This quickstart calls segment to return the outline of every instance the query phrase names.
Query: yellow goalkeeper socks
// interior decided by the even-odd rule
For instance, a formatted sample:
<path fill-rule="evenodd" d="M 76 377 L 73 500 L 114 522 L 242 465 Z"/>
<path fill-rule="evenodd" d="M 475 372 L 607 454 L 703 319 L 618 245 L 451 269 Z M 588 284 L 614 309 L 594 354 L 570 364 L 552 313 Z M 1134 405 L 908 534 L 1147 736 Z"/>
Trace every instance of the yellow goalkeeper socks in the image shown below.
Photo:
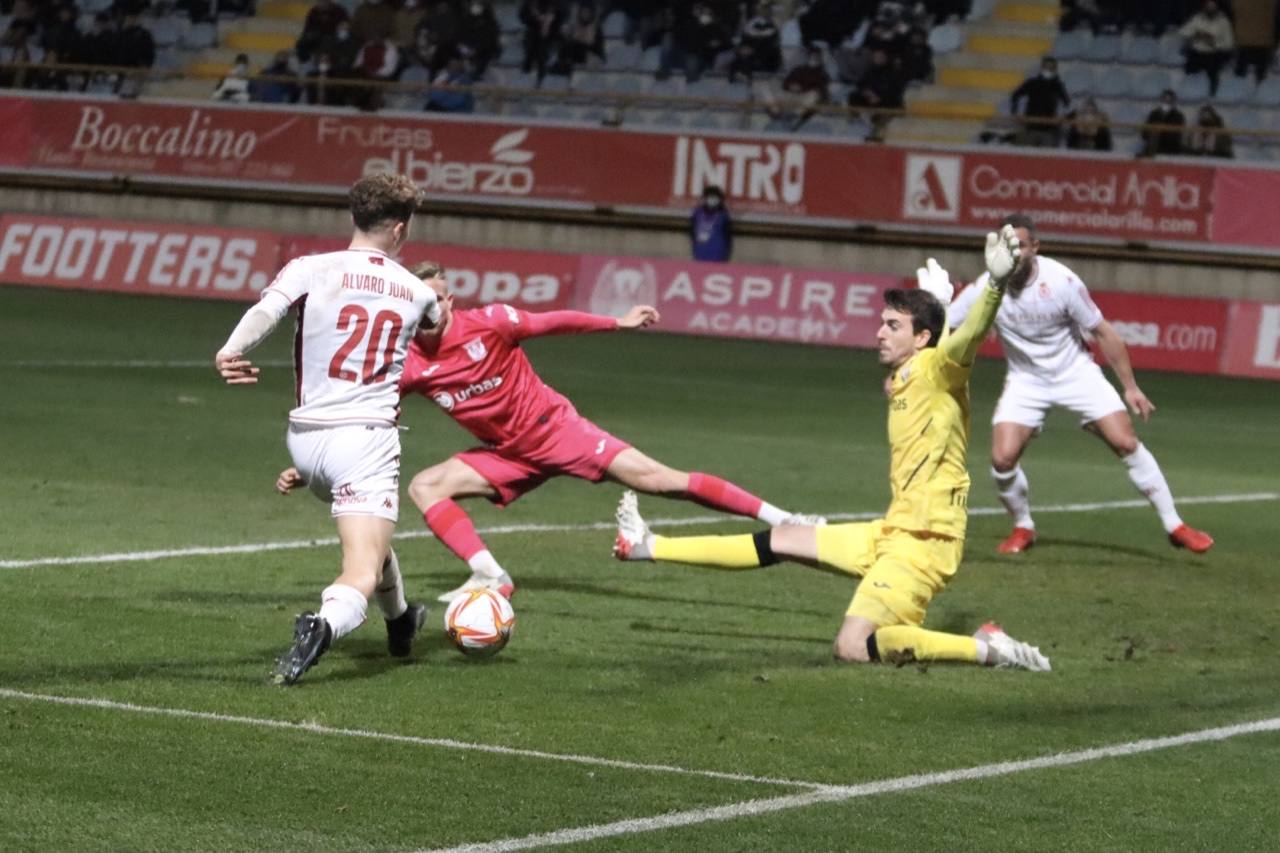
<path fill-rule="evenodd" d="M 978 652 L 978 641 L 972 637 L 927 630 L 912 626 L 893 626 L 878 629 L 873 636 L 881 661 L 892 662 L 903 660 L 934 661 L 956 661 L 979 663 Z"/>
<path fill-rule="evenodd" d="M 674 562 L 731 569 L 755 568 L 773 561 L 763 562 L 757 547 L 756 536 L 750 535 L 673 537 L 655 536 L 652 545 L 652 558 L 657 561 Z"/>

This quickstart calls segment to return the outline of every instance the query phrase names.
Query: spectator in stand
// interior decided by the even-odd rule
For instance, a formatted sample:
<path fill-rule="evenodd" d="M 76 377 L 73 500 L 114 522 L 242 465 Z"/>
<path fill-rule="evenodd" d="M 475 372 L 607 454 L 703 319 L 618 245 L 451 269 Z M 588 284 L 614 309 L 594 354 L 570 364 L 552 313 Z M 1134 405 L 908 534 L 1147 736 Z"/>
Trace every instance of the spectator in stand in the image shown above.
<path fill-rule="evenodd" d="M 555 0 L 523 0 L 519 13 L 519 19 L 525 25 L 524 40 L 524 57 L 522 63 L 522 71 L 527 74 L 533 72 L 539 85 L 545 76 L 550 62 L 557 49 L 564 18 L 563 11 Z"/>
<path fill-rule="evenodd" d="M 425 24 L 431 28 L 443 43 L 456 44 L 459 31 L 459 17 L 455 11 L 453 0 L 433 0 L 425 19 Z"/>
<path fill-rule="evenodd" d="M 1094 32 L 1098 31 L 1102 16 L 1098 3 L 1094 0 L 1062 0 L 1061 7 L 1061 15 L 1059 19 L 1059 29 L 1063 32 L 1069 32 L 1081 27 L 1085 27 Z"/>
<path fill-rule="evenodd" d="M 856 32 L 866 19 L 873 4 L 860 0 L 812 0 L 797 17 L 803 44 L 807 47 L 815 42 L 822 42 L 833 50 Z"/>
<path fill-rule="evenodd" d="M 1205 0 L 1201 10 L 1187 21 L 1178 32 L 1185 40 L 1184 48 L 1186 59 L 1184 70 L 1188 75 L 1202 71 L 1207 72 L 1210 84 L 1210 94 L 1216 94 L 1222 68 L 1231 58 L 1235 45 L 1233 28 L 1230 19 L 1222 13 L 1215 0 Z"/>
<path fill-rule="evenodd" d="M 55 52 L 62 63 L 77 63 L 81 61 L 83 37 L 78 27 L 76 8 L 69 3 L 62 3 L 57 7 L 54 20 L 44 28 L 42 43 L 46 50 Z"/>
<path fill-rule="evenodd" d="M 621 11 L 625 21 L 623 35 L 624 42 L 629 45 L 643 39 L 657 24 L 657 18 L 669 5 L 668 0 L 611 0 L 602 12 L 602 20 L 614 11 Z"/>
<path fill-rule="evenodd" d="M 953 19 L 965 19 L 971 10 L 972 4 L 971 0 L 924 0 L 923 5 L 926 13 L 936 22 L 943 23 Z"/>
<path fill-rule="evenodd" d="M 893 115 L 879 110 L 899 110 L 903 108 L 906 83 L 899 68 L 891 61 L 888 53 L 882 47 L 872 51 L 871 64 L 849 93 L 847 102 L 850 107 L 869 107 L 877 110 L 871 117 L 872 130 L 867 141 L 883 141 L 885 130 Z"/>
<path fill-rule="evenodd" d="M 350 31 L 356 45 L 361 46 L 368 42 L 389 38 L 395 30 L 395 11 L 390 4 L 381 0 L 362 0 L 353 13 L 350 20 Z"/>
<path fill-rule="evenodd" d="M 729 33 L 717 18 L 712 7 L 705 3 L 695 3 L 688 14 L 679 16 L 663 49 L 657 74 L 658 80 L 667 79 L 676 67 L 683 68 L 687 82 L 696 82 L 705 71 L 714 66 L 717 57 L 732 46 Z"/>
<path fill-rule="evenodd" d="M 908 83 L 919 82 L 928 83 L 933 81 L 935 73 L 933 50 L 928 41 L 928 32 L 922 28 L 916 27 L 910 33 L 901 61 L 903 76 Z"/>
<path fill-rule="evenodd" d="M 84 38 L 81 47 L 81 59 L 86 64 L 100 66 L 121 66 L 118 34 L 109 15 L 103 11 L 95 15 L 91 30 Z"/>
<path fill-rule="evenodd" d="M 344 21 L 339 23 L 333 35 L 321 40 L 317 48 L 317 53 L 322 52 L 328 55 L 330 62 L 330 69 L 327 75 L 331 78 L 351 78 L 354 74 L 355 58 L 361 43 L 355 40 L 350 22 Z"/>
<path fill-rule="evenodd" d="M 282 50 L 276 53 L 272 63 L 261 71 L 260 76 L 251 83 L 250 90 L 251 100 L 264 103 L 296 103 L 301 95 L 298 85 L 293 81 L 297 74 L 292 65 L 290 51 Z"/>
<path fill-rule="evenodd" d="M 576 67 L 588 65 L 597 67 L 605 63 L 605 44 L 603 31 L 596 8 L 587 1 L 579 4 L 569 21 L 563 27 L 555 69 L 557 73 L 569 75 Z"/>
<path fill-rule="evenodd" d="M 1096 103 L 1092 97 L 1087 97 L 1079 108 L 1068 113 L 1065 117 L 1068 121 L 1066 143 L 1067 147 L 1074 150 L 1111 151 L 1113 147 L 1112 137 L 1109 125 L 1109 117 L 1097 107 Z"/>
<path fill-rule="evenodd" d="M 454 45 L 441 41 L 436 33 L 426 26 L 419 28 L 411 61 L 422 66 L 427 72 L 429 80 L 434 80 L 447 66 L 454 57 L 460 55 L 459 49 Z"/>
<path fill-rule="evenodd" d="M 757 5 L 756 14 L 746 21 L 740 33 L 734 57 L 729 69 L 730 83 L 742 75 L 749 83 L 756 74 L 776 74 L 781 67 L 782 60 L 779 28 L 773 16 L 771 2 L 762 2 Z"/>
<path fill-rule="evenodd" d="M 311 60 L 314 53 L 323 43 L 334 39 L 339 25 L 349 22 L 349 17 L 346 9 L 332 0 L 317 0 L 316 4 L 310 9 L 305 20 L 303 31 L 294 47 L 301 62 L 307 62 Z"/>
<path fill-rule="evenodd" d="M 490 63 L 501 55 L 500 26 L 490 0 L 469 0 L 458 25 L 458 47 L 462 54 L 469 59 L 474 75 L 478 79 L 482 77 Z"/>
<path fill-rule="evenodd" d="M 1234 0 L 1234 33 L 1238 50 L 1235 72 L 1237 76 L 1243 76 L 1252 68 L 1258 81 L 1265 78 L 1275 54 L 1277 22 L 1277 0 Z"/>
<path fill-rule="evenodd" d="M 1070 98 L 1057 73 L 1057 62 L 1053 57 L 1047 56 L 1042 59 L 1040 74 L 1027 79 L 1011 94 L 1011 114 L 1023 116 L 1022 144 L 1040 147 L 1057 147 L 1061 138 L 1061 128 L 1057 121 L 1059 107 L 1070 106 Z M 1024 111 L 1019 114 L 1019 101 L 1025 97 L 1026 101 Z"/>
<path fill-rule="evenodd" d="M 149 68 L 155 63 L 155 44 L 151 32 L 141 25 L 137 14 L 125 15 L 118 37 L 120 64 L 128 67 Z"/>
<path fill-rule="evenodd" d="M 889 56 L 891 61 L 898 61 L 905 52 L 911 27 L 905 19 L 905 10 L 903 4 L 891 1 L 882 3 L 877 10 L 875 17 L 862 45 L 863 50 L 868 56 L 877 49 L 883 49 Z"/>
<path fill-rule="evenodd" d="M 790 130 L 797 130 L 814 114 L 816 105 L 829 102 L 831 79 L 825 68 L 821 48 L 812 47 L 807 50 L 805 61 L 790 70 L 782 83 L 782 98 L 775 97 L 768 83 L 759 83 L 759 95 L 770 117 L 776 121 L 786 122 Z"/>
<path fill-rule="evenodd" d="M 1143 135 L 1144 146 L 1140 156 L 1175 155 L 1183 153 L 1183 130 L 1186 124 L 1184 115 L 1177 107 L 1176 94 L 1171 90 L 1166 90 L 1162 93 L 1160 103 L 1146 116 Z"/>
<path fill-rule="evenodd" d="M 403 0 L 402 4 L 395 10 L 391 37 L 398 50 L 405 52 L 412 51 L 418 29 L 427 16 L 427 11 L 422 0 Z"/>
<path fill-rule="evenodd" d="M 375 111 L 383 105 L 386 88 L 384 84 L 395 81 L 400 67 L 400 56 L 399 51 L 393 40 L 388 36 L 371 40 L 362 45 L 355 57 L 354 68 L 356 76 L 381 84 L 366 88 L 361 94 L 357 105 L 366 110 Z"/>
<path fill-rule="evenodd" d="M 334 85 L 334 64 L 331 56 L 322 48 L 315 53 L 313 68 L 307 73 L 306 98 L 308 104 L 334 106 L 344 105 L 348 102 L 349 90 L 346 86 Z"/>
<path fill-rule="evenodd" d="M 1206 156 L 1233 159 L 1233 137 L 1226 131 L 1224 120 L 1212 105 L 1206 104 L 1199 109 L 1197 124 L 1188 132 L 1186 153 L 1197 156 Z"/>
<path fill-rule="evenodd" d="M 470 113 L 474 111 L 474 98 L 471 92 L 463 90 L 433 89 L 429 94 L 425 108 L 428 111 L 458 113 Z M 449 86 L 469 86 L 475 81 L 467 68 L 466 63 L 460 55 L 455 55 L 441 72 L 433 81 L 433 85 L 443 84 Z"/>
<path fill-rule="evenodd" d="M 34 23 L 26 18 L 12 21 L 5 35 L 4 46 L 0 48 L 0 77 L 0 86 L 11 88 L 33 88 L 37 82 L 38 72 L 33 66 L 44 62 L 45 51 L 37 42 L 34 36 Z"/>
<path fill-rule="evenodd" d="M 719 186 L 709 185 L 703 189 L 702 203 L 692 211 L 690 223 L 693 260 L 708 262 L 726 262 L 731 259 L 733 235 L 732 220 L 725 204 L 723 191 Z"/>
<path fill-rule="evenodd" d="M 226 75 L 218 83 L 211 94 L 213 100 L 237 103 L 246 103 L 250 101 L 250 75 L 249 60 L 246 54 L 241 53 L 236 56 L 233 65 Z"/>

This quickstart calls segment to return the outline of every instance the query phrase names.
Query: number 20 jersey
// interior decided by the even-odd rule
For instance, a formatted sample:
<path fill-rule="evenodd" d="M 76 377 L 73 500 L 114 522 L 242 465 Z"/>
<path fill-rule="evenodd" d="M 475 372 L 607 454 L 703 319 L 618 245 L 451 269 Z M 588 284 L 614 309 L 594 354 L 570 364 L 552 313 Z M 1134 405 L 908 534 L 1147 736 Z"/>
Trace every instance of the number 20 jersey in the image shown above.
<path fill-rule="evenodd" d="M 389 256 L 374 250 L 347 250 L 297 258 L 284 267 L 262 296 L 263 300 L 284 298 L 297 309 L 294 355 L 297 406 L 289 413 L 291 423 L 319 426 L 358 424 L 394 425 L 399 417 L 399 383 L 408 346 L 424 314 L 433 323 L 439 316 L 435 292 Z"/>

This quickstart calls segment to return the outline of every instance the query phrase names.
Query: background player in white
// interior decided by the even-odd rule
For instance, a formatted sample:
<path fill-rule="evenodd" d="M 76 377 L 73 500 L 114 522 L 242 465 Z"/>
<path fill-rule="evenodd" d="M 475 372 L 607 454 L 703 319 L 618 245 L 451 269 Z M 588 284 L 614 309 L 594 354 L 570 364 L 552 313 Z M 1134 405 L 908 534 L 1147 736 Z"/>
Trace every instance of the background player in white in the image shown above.
<path fill-rule="evenodd" d="M 330 503 L 342 549 L 342 573 L 322 594 L 320 613 L 303 612 L 296 620 L 293 645 L 277 662 L 274 681 L 290 685 L 317 661 L 333 641 L 363 624 L 369 597 L 374 597 L 387 619 L 389 649 L 393 655 L 406 655 L 426 613 L 422 605 L 407 606 L 398 565 L 390 544 L 398 513 L 399 383 L 408 346 L 420 323 L 433 324 L 440 318 L 435 292 L 391 258 L 405 241 L 422 193 L 407 177 L 380 174 L 363 177 L 349 192 L 354 233 L 348 250 L 298 258 L 289 263 L 246 313 L 216 357 L 216 367 L 229 384 L 255 383 L 259 371 L 244 356 L 274 329 L 292 306 L 298 309 L 295 341 L 296 407 L 290 412 L 287 445 L 300 476 L 320 499 Z"/>
<path fill-rule="evenodd" d="M 1030 510 L 1028 481 L 1018 462 L 1031 439 L 1039 433 L 1048 410 L 1057 405 L 1078 415 L 1083 427 L 1102 439 L 1124 463 L 1133 484 L 1147 497 L 1157 511 L 1172 544 L 1203 554 L 1214 544 L 1210 535 L 1185 525 L 1177 513 L 1172 494 L 1157 461 L 1137 437 L 1125 404 L 1146 422 L 1155 408 L 1136 383 L 1125 343 L 1095 305 L 1082 281 L 1066 265 L 1038 254 L 1039 242 L 1031 218 L 1015 213 L 1003 221 L 1015 228 L 1028 261 L 1014 275 L 994 323 L 1009 363 L 1005 385 L 993 416 L 992 473 L 999 498 L 1014 520 L 1014 531 L 996 548 L 999 553 L 1018 553 L 1034 545 L 1037 534 Z M 960 325 L 983 289 L 974 285 L 960 294 L 947 315 L 952 326 Z M 1124 389 L 1124 402 L 1094 361 L 1084 334 L 1091 335 Z"/>

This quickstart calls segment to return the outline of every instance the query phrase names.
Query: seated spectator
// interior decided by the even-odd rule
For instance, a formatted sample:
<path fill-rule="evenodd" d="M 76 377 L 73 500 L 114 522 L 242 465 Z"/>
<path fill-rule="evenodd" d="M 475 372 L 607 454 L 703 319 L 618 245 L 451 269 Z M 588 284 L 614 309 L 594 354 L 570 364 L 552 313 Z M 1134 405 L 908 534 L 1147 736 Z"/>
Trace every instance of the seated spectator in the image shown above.
<path fill-rule="evenodd" d="M 1186 123 L 1184 115 L 1177 109 L 1175 93 L 1171 90 L 1166 90 L 1162 93 L 1160 103 L 1147 116 L 1144 123 L 1145 127 L 1142 134 L 1144 144 L 1140 156 L 1177 155 L 1183 153 L 1183 129 Z"/>
<path fill-rule="evenodd" d="M 264 103 L 293 103 L 298 101 L 300 94 L 298 85 L 293 81 L 297 74 L 292 66 L 290 51 L 282 50 L 275 54 L 272 64 L 262 70 L 259 77 L 252 82 L 250 88 L 251 100 Z"/>
<path fill-rule="evenodd" d="M 614 11 L 620 11 L 624 17 L 623 41 L 630 46 L 645 37 L 657 24 L 657 18 L 663 10 L 660 3 L 653 0 L 612 0 L 601 13 L 602 20 Z"/>
<path fill-rule="evenodd" d="M 362 0 L 352 14 L 349 22 L 351 35 L 357 45 L 388 38 L 393 34 L 395 22 L 395 11 L 390 4 L 381 0 Z"/>
<path fill-rule="evenodd" d="M 868 15 L 870 4 L 856 0 L 813 0 L 797 17 L 803 44 L 807 47 L 816 42 L 822 42 L 833 50 L 856 32 L 862 25 Z"/>
<path fill-rule="evenodd" d="M 95 15 L 91 30 L 82 40 L 80 61 L 88 65 L 113 67 L 121 65 L 116 31 L 109 15 L 101 11 Z M 96 91 L 110 92 L 115 90 L 118 81 L 116 75 L 104 73 L 93 73 L 86 82 L 86 87 Z"/>
<path fill-rule="evenodd" d="M 355 40 L 349 21 L 342 21 L 337 26 L 332 36 L 321 39 L 316 48 L 316 54 L 325 53 L 328 57 L 331 66 L 327 75 L 331 78 L 348 78 L 353 76 L 354 60 L 361 44 Z"/>
<path fill-rule="evenodd" d="M 155 62 L 155 44 L 151 32 L 141 25 L 137 14 L 125 15 L 117 37 L 120 64 L 127 67 L 150 68 Z"/>
<path fill-rule="evenodd" d="M 1184 48 L 1186 59 L 1184 70 L 1188 75 L 1204 71 L 1208 73 L 1211 95 L 1216 93 L 1222 68 L 1231 57 L 1235 46 L 1233 27 L 1229 18 L 1221 12 L 1215 0 L 1205 0 L 1200 12 L 1191 17 L 1178 32 L 1185 40 Z"/>
<path fill-rule="evenodd" d="M 1063 32 L 1068 32 L 1081 28 L 1086 28 L 1094 32 L 1098 30 L 1102 16 L 1096 0 L 1062 0 L 1061 7 L 1061 15 L 1059 19 L 1059 29 Z"/>
<path fill-rule="evenodd" d="M 892 61 L 898 60 L 905 51 L 911 26 L 905 19 L 905 9 L 902 3 L 889 1 L 880 4 L 869 30 L 863 42 L 862 48 L 868 55 L 878 49 L 884 49 Z"/>
<path fill-rule="evenodd" d="M 34 39 L 34 24 L 26 19 L 14 19 L 5 34 L 4 44 L 0 49 L 0 77 L 0 87 L 27 88 L 34 87 L 38 74 L 37 69 L 30 67 L 43 63 L 46 51 Z"/>
<path fill-rule="evenodd" d="M 933 81 L 935 72 L 933 50 L 928 41 L 928 33 L 924 29 L 917 27 L 910 32 L 907 43 L 902 56 L 902 73 L 908 83 L 921 82 L 927 83 Z"/>
<path fill-rule="evenodd" d="M 580 3 L 571 18 L 562 29 L 555 71 L 560 74 L 571 74 L 575 68 L 586 65 L 599 66 L 605 63 L 605 47 L 603 31 L 595 7 L 589 3 Z"/>
<path fill-rule="evenodd" d="M 1068 121 L 1066 141 L 1067 147 L 1074 150 L 1111 151 L 1113 147 L 1112 137 L 1109 125 L 1109 117 L 1098 108 L 1093 98 L 1085 98 L 1081 106 L 1065 115 Z"/>
<path fill-rule="evenodd" d="M 1233 158 L 1233 143 L 1231 135 L 1225 130 L 1225 121 L 1212 105 L 1206 104 L 1199 109 L 1197 124 L 1188 132 L 1185 153 L 1197 156 L 1208 156 L 1229 159 Z"/>
<path fill-rule="evenodd" d="M 455 45 L 443 42 L 438 38 L 437 34 L 428 27 L 423 26 L 419 28 L 410 62 L 422 66 L 427 72 L 427 79 L 431 80 L 440 74 L 454 57 L 460 55 L 460 50 Z"/>
<path fill-rule="evenodd" d="M 890 59 L 889 54 L 882 47 L 872 51 L 871 64 L 861 78 L 850 91 L 847 102 L 850 107 L 869 107 L 878 109 L 871 117 L 872 129 L 868 141 L 881 141 L 892 115 L 879 110 L 900 110 L 904 107 L 905 82 L 899 69 Z"/>
<path fill-rule="evenodd" d="M 246 103 L 250 100 L 249 60 L 247 55 L 242 53 L 236 56 L 232 67 L 226 76 L 221 79 L 211 94 L 212 100 Z"/>
<path fill-rule="evenodd" d="M 432 88 L 424 108 L 428 111 L 459 113 L 471 113 L 474 109 L 474 97 L 470 91 L 462 90 L 438 89 Z M 469 86 L 475 81 L 461 56 L 455 56 L 433 81 L 433 86 L 441 84 L 448 86 Z"/>
<path fill-rule="evenodd" d="M 392 39 L 388 36 L 366 42 L 356 54 L 353 66 L 356 76 L 382 84 L 388 83 L 396 79 L 400 65 L 399 51 Z M 386 86 L 379 85 L 363 90 L 356 105 L 363 109 L 374 111 L 382 107 Z"/>
<path fill-rule="evenodd" d="M 333 85 L 335 78 L 332 57 L 321 49 L 315 54 L 313 67 L 307 74 L 307 83 L 305 90 L 307 103 L 314 105 L 340 106 L 348 103 L 350 90 L 345 86 Z"/>
<path fill-rule="evenodd" d="M 527 74 L 533 72 L 539 85 L 545 76 L 552 57 L 557 50 L 564 19 L 563 13 L 556 0 L 523 0 L 518 16 L 525 27 L 524 38 L 524 57 L 522 63 L 522 71 Z"/>
<path fill-rule="evenodd" d="M 829 102 L 831 80 L 826 70 L 821 49 L 814 47 L 808 49 L 805 61 L 790 70 L 782 82 L 782 94 L 776 97 L 768 83 L 762 83 L 757 86 L 759 98 L 766 104 L 766 111 L 773 120 L 786 122 L 790 130 L 797 130 L 814 114 L 816 105 Z"/>
<path fill-rule="evenodd" d="M 83 37 L 78 27 L 76 8 L 69 3 L 62 3 L 57 7 L 54 20 L 44 28 L 42 44 L 47 51 L 55 52 L 63 63 L 77 63 L 81 61 Z"/>
<path fill-rule="evenodd" d="M 1277 3 L 1273 0 L 1234 0 L 1234 34 L 1238 50 L 1235 74 L 1242 77 L 1252 68 L 1258 81 L 1264 79 L 1269 70 L 1275 54 L 1277 30 Z"/>
<path fill-rule="evenodd" d="M 1057 73 L 1057 61 L 1052 57 L 1047 56 L 1042 59 L 1040 74 L 1026 79 L 1011 95 L 1011 114 L 1022 116 L 1022 144 L 1040 147 L 1057 147 L 1061 138 L 1061 128 L 1057 121 L 1059 107 L 1069 106 L 1070 98 Z M 1019 100 L 1026 99 L 1024 112 L 1019 113 Z"/>
<path fill-rule="evenodd" d="M 318 0 L 308 13 L 304 23 L 303 31 L 296 44 L 295 49 L 300 62 L 309 62 L 313 54 L 320 46 L 322 42 L 333 39 L 340 24 L 347 23 L 349 19 L 346 9 L 332 0 Z"/>
<path fill-rule="evenodd" d="M 763 2 L 758 5 L 756 14 L 745 23 L 740 34 L 733 60 L 729 67 L 729 78 L 732 83 L 741 75 L 749 81 L 757 74 L 774 74 L 780 69 L 782 62 L 780 34 L 778 26 L 772 15 L 772 2 Z"/>
<path fill-rule="evenodd" d="M 457 43 L 458 49 L 469 61 L 475 77 L 479 79 L 483 76 L 489 64 L 501 55 L 500 26 L 490 0 L 470 0 L 459 21 Z"/>
<path fill-rule="evenodd" d="M 418 28 L 427 16 L 427 10 L 421 0 L 403 0 L 401 6 L 394 11 L 392 33 L 391 37 L 398 49 L 405 51 L 411 49 L 415 41 Z"/>
<path fill-rule="evenodd" d="M 676 67 L 683 68 L 687 82 L 696 82 L 705 71 L 714 66 L 717 57 L 731 47 L 729 33 L 717 18 L 712 7 L 704 3 L 696 3 L 689 13 L 678 17 L 663 49 L 657 74 L 658 80 L 667 79 Z"/>

